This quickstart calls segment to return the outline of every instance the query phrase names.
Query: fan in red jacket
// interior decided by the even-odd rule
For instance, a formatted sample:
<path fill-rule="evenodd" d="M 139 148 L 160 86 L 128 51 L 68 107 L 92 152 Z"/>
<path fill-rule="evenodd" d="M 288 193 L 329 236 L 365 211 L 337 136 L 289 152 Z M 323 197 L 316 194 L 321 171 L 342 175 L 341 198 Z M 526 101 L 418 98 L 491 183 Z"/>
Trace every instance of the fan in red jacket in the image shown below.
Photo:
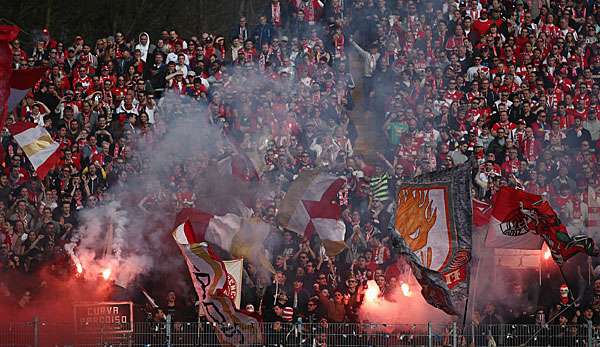
<path fill-rule="evenodd" d="M 481 36 L 482 36 L 488 32 L 490 27 L 494 22 L 489 19 L 487 9 L 482 9 L 480 12 L 480 18 L 474 21 L 472 25 L 472 30 L 476 31 Z"/>

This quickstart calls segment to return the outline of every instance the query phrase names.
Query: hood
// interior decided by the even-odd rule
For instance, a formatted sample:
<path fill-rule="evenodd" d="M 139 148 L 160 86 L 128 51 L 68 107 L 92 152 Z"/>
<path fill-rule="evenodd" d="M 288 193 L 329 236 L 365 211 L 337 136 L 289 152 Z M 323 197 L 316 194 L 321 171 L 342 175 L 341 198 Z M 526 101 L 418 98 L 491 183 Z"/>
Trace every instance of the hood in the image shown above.
<path fill-rule="evenodd" d="M 138 44 L 141 45 L 141 36 L 145 34 L 148 38 L 148 43 L 146 45 L 147 47 L 150 43 L 151 41 L 149 34 L 146 32 L 141 32 L 138 36 Z"/>

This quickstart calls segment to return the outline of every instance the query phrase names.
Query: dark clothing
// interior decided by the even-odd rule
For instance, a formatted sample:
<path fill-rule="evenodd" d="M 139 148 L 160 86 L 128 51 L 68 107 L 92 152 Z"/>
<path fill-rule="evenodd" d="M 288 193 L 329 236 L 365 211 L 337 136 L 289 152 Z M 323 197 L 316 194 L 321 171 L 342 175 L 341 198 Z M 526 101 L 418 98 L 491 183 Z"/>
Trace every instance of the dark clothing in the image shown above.
<path fill-rule="evenodd" d="M 579 149 L 583 141 L 587 141 L 591 146 L 592 142 L 591 135 L 587 129 L 583 128 L 579 131 L 582 133 L 578 136 L 578 131 L 572 128 L 566 131 L 566 142 L 570 149 L 575 150 Z"/>
<path fill-rule="evenodd" d="M 489 153 L 493 153 L 495 155 L 496 163 L 500 165 L 501 164 L 505 161 L 506 151 L 506 149 L 505 144 L 500 144 L 499 140 L 496 137 L 495 139 L 491 141 L 488 147 L 487 151 L 488 155 Z"/>
<path fill-rule="evenodd" d="M 130 65 L 132 65 L 134 61 L 133 58 L 126 59 L 120 58 L 121 59 L 116 59 L 114 62 L 114 66 L 115 70 L 118 75 L 124 75 L 126 74 L 128 70 Z"/>
<path fill-rule="evenodd" d="M 271 24 L 268 23 L 263 25 L 259 25 L 255 28 L 253 32 L 253 37 L 257 48 L 258 47 L 262 47 L 262 44 L 266 43 L 270 44 L 272 40 L 276 35 L 276 31 Z"/>
<path fill-rule="evenodd" d="M 233 39 L 239 37 L 244 41 L 251 39 L 248 28 L 247 26 L 242 28 L 238 25 L 232 30 L 230 35 L 230 39 Z"/>
<path fill-rule="evenodd" d="M 307 304 L 310 297 L 308 293 L 305 289 L 301 289 L 299 292 L 293 291 L 290 293 L 288 295 L 289 304 L 294 308 L 294 313 L 298 314 L 303 315 L 307 312 Z"/>

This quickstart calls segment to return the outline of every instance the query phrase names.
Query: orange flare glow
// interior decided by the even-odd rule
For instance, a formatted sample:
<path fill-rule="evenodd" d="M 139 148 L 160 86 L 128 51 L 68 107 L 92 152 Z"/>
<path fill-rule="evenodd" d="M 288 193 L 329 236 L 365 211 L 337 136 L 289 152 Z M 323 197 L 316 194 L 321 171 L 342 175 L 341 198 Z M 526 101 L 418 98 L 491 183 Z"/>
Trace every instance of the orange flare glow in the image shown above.
<path fill-rule="evenodd" d="M 375 281 L 371 280 L 370 279 L 367 283 L 368 288 L 365 291 L 365 300 L 368 302 L 372 302 L 376 301 L 380 293 L 380 290 L 378 286 Z"/>
<path fill-rule="evenodd" d="M 402 283 L 400 288 L 404 296 L 408 297 L 412 296 L 412 291 L 411 293 L 410 286 L 406 283 Z"/>
<path fill-rule="evenodd" d="M 112 270 L 109 268 L 107 268 L 103 270 L 101 274 L 104 279 L 104 280 L 108 280 L 110 278 Z"/>

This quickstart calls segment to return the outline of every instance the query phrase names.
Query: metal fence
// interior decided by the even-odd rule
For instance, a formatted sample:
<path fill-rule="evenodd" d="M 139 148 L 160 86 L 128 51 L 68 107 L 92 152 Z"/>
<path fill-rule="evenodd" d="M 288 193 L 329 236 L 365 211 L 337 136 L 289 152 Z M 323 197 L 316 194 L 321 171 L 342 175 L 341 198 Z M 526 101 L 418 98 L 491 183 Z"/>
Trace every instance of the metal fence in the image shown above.
<path fill-rule="evenodd" d="M 591 347 L 600 346 L 600 330 L 590 325 L 497 325 L 477 326 L 473 325 L 460 328 L 453 324 L 444 325 L 434 324 L 363 324 L 355 323 L 323 324 L 261 323 L 263 343 L 255 346 L 305 346 L 314 347 L 337 346 L 420 346 L 427 347 L 450 346 L 454 347 L 465 346 L 469 347 L 488 346 L 582 346 Z M 162 346 L 166 347 L 189 346 L 221 346 L 215 332 L 215 325 L 206 322 L 188 323 L 171 322 L 153 323 L 134 323 L 132 332 L 116 333 L 110 331 L 76 332 L 72 324 L 51 323 L 35 320 L 31 322 L 19 323 L 0 322 L 0 346 L 20 347 L 91 346 L 138 346 L 143 347 Z"/>

